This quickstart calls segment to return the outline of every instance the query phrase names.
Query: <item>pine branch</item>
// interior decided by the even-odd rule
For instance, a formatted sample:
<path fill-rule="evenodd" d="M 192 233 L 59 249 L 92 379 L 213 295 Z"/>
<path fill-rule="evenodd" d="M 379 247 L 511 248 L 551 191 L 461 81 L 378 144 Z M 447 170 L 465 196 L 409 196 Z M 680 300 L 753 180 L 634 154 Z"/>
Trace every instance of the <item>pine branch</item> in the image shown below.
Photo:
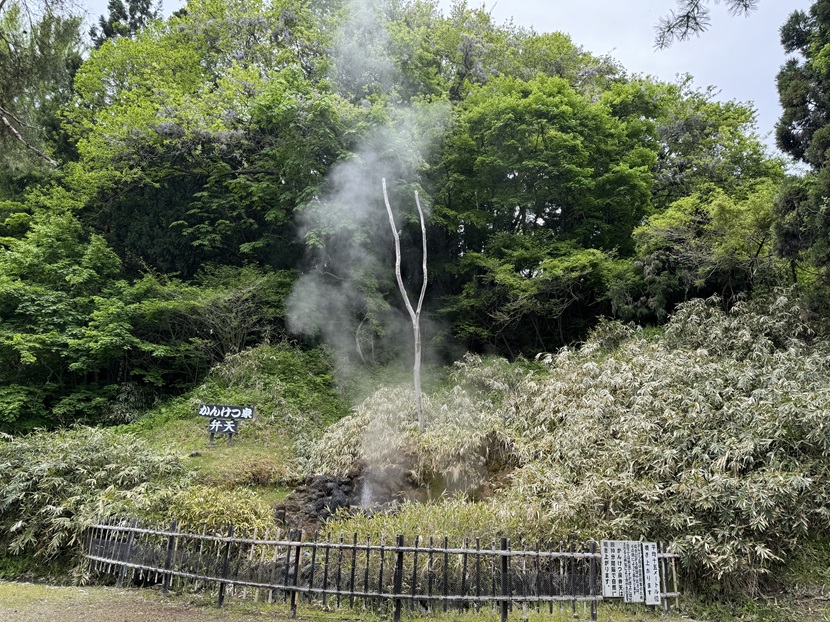
<path fill-rule="evenodd" d="M 676 41 L 683 41 L 688 39 L 693 35 L 698 35 L 708 29 L 711 23 L 708 5 L 709 0 L 677 0 L 678 10 L 670 12 L 668 16 L 661 18 L 656 27 L 655 48 L 664 49 L 670 46 Z M 724 0 L 732 16 L 747 15 L 757 8 L 759 0 Z M 717 5 L 721 0 L 713 0 Z"/>

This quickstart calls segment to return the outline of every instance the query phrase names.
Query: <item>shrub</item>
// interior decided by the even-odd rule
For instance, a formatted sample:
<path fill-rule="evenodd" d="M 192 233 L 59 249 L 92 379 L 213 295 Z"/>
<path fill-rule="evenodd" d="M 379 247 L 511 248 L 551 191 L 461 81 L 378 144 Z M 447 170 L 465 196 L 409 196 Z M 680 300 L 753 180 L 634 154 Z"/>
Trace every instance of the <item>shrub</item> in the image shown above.
<path fill-rule="evenodd" d="M 424 477 L 453 470 L 468 473 L 484 453 L 484 439 L 495 436 L 511 467 L 500 474 L 506 482 L 485 504 L 467 505 L 460 500 L 422 507 L 404 505 L 395 517 L 353 518 L 348 526 L 372 531 L 405 530 L 426 535 L 435 528 L 488 537 L 494 528 L 505 535 L 556 540 L 567 537 L 653 539 L 672 542 L 692 583 L 718 582 L 722 589 L 752 594 L 762 578 L 794 552 L 802 541 L 818 536 L 830 517 L 830 389 L 830 344 L 814 336 L 798 301 L 785 292 L 772 299 L 738 303 L 726 313 L 716 301 L 694 300 L 680 307 L 662 335 L 646 338 L 637 330 L 611 322 L 601 325 L 582 347 L 539 357 L 547 373 L 516 373 L 506 364 L 468 358 L 459 369 L 458 388 L 430 397 L 426 407 L 432 418 L 426 436 L 417 436 L 411 399 L 405 390 L 383 389 L 326 434 L 311 465 L 343 471 L 354 461 L 389 461 L 404 453 Z M 470 379 L 488 378 L 474 390 Z"/>
<path fill-rule="evenodd" d="M 425 483 L 441 478 L 450 489 L 463 491 L 477 488 L 484 483 L 488 463 L 500 455 L 508 441 L 504 433 L 497 405 L 502 394 L 528 373 L 519 366 L 511 366 L 500 358 L 486 361 L 471 355 L 458 364 L 452 377 L 457 383 L 422 399 L 428 430 L 420 435 L 412 387 L 406 386 L 381 388 L 359 405 L 355 412 L 330 428 L 321 440 L 306 449 L 305 469 L 308 474 L 324 472 L 343 474 L 360 461 L 382 466 L 389 464 L 408 467 L 417 481 Z"/>
<path fill-rule="evenodd" d="M 166 521 L 177 520 L 180 529 L 197 530 L 204 527 L 210 530 L 221 530 L 232 524 L 240 535 L 243 529 L 251 533 L 255 528 L 261 533 L 274 526 L 272 509 L 252 490 L 240 487 L 232 489 L 215 486 L 193 485 L 181 489 L 168 487 L 137 500 L 131 509 L 133 514 L 145 520 Z"/>
<path fill-rule="evenodd" d="M 21 437 L 4 436 L 0 444 L 0 499 L 0 541 L 11 554 L 27 554 L 42 558 L 51 558 L 67 552 L 77 543 L 84 529 L 95 520 L 123 512 L 131 501 L 147 493 L 157 482 L 178 476 L 183 470 L 175 457 L 153 451 L 143 442 L 133 436 L 104 429 L 79 427 L 74 429 L 51 433 L 37 432 Z"/>
<path fill-rule="evenodd" d="M 147 420 L 138 422 L 139 427 L 151 426 L 167 417 L 186 417 L 194 415 L 199 403 L 251 404 L 256 406 L 254 427 L 282 427 L 290 437 L 315 435 L 324 424 L 336 421 L 348 412 L 346 404 L 337 392 L 332 364 L 326 351 L 322 349 L 303 350 L 286 342 L 263 344 L 226 357 L 224 361 L 213 366 L 209 375 L 200 385 L 181 398 L 168 404 L 166 410 L 171 411 L 165 418 L 159 410 Z"/>
<path fill-rule="evenodd" d="M 691 579 L 717 579 L 724 587 L 752 591 L 763 574 L 793 551 L 799 541 L 826 524 L 830 502 L 827 455 L 830 450 L 830 382 L 827 375 L 828 343 L 809 341 L 811 334 L 797 303 L 782 295 L 766 303 L 742 303 L 725 313 L 715 301 L 696 300 L 681 306 L 661 339 L 647 341 L 637 335 L 609 353 L 592 338 L 579 350 L 566 350 L 544 359 L 551 373 L 544 381 L 527 382 L 504 404 L 520 464 L 505 500 L 539 499 L 542 509 L 541 517 L 551 532 L 573 529 L 594 537 L 653 538 L 673 541 Z"/>

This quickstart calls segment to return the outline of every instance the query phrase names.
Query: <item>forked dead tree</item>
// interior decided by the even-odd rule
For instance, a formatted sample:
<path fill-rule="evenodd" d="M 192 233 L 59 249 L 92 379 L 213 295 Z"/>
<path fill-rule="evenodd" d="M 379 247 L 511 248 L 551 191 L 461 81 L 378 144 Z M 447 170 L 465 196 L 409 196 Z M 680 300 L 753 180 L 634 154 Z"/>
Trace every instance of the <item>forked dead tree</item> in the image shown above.
<path fill-rule="evenodd" d="M 395 243 L 395 252 L 396 256 L 395 273 L 399 288 L 406 307 L 412 321 L 414 338 L 414 388 L 420 433 L 425 432 L 425 424 L 423 412 L 421 382 L 420 372 L 421 366 L 422 341 L 420 327 L 420 317 L 427 285 L 427 241 L 424 215 L 420 204 L 418 192 L 415 192 L 415 200 L 420 220 L 423 248 L 423 282 L 417 306 L 413 308 L 403 282 L 401 271 L 401 254 L 400 239 L 389 200 L 385 177 L 382 181 L 383 195 L 386 208 Z"/>

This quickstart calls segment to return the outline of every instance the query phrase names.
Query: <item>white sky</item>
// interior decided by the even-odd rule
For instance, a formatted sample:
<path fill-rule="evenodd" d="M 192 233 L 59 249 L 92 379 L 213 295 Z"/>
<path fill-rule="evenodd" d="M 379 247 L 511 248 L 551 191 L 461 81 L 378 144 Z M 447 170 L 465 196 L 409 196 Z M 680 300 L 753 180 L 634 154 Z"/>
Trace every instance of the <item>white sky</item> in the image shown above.
<path fill-rule="evenodd" d="M 533 28 L 538 32 L 562 31 L 570 35 L 575 42 L 596 55 L 608 54 L 617 59 L 629 72 L 652 75 L 663 80 L 674 80 L 677 75 L 690 73 L 698 87 L 716 86 L 720 92 L 719 99 L 751 102 L 758 111 L 758 131 L 770 146 L 774 144 L 772 133 L 780 112 L 774 78 L 786 58 L 779 42 L 779 29 L 793 10 L 808 10 L 813 0 L 760 0 L 759 8 L 747 18 L 731 16 L 722 3 L 710 2 L 712 21 L 710 29 L 699 37 L 685 42 L 676 42 L 669 50 L 654 50 L 654 27 L 660 17 L 676 6 L 675 0 L 486 0 L 485 6 L 491 9 L 496 23 L 502 23 L 512 18 L 516 24 Z M 105 12 L 107 0 L 85 0 L 91 20 Z M 166 0 L 163 11 L 168 14 L 185 4 L 180 0 Z M 451 0 L 439 0 L 439 4 L 446 10 Z M 469 0 L 474 7 L 478 0 Z"/>
<path fill-rule="evenodd" d="M 672 80 L 678 75 L 688 73 L 693 76 L 697 87 L 715 86 L 720 91 L 719 99 L 752 102 L 758 113 L 758 131 L 770 146 L 774 144 L 773 128 L 781 113 L 774 79 L 786 57 L 779 42 L 779 29 L 793 10 L 809 10 L 813 0 L 760 0 L 758 9 L 748 17 L 732 17 L 722 3 L 710 2 L 711 27 L 699 37 L 685 42 L 676 42 L 667 50 L 654 50 L 654 28 L 660 18 L 677 6 L 674 0 L 487 0 L 495 20 L 500 23 L 512 17 L 516 24 L 533 28 L 539 32 L 561 31 L 570 35 L 573 41 L 594 54 L 610 54 L 630 72 L 652 75 L 664 80 Z M 440 0 L 442 6 L 449 6 L 448 0 Z"/>

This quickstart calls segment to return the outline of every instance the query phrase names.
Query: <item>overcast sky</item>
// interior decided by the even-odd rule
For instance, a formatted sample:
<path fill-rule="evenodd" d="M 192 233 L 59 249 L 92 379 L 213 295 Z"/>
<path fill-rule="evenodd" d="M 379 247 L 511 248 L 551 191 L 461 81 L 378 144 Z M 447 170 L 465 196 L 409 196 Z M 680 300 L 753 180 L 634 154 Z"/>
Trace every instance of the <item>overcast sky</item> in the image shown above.
<path fill-rule="evenodd" d="M 758 130 L 771 146 L 775 142 L 771 135 L 780 112 L 774 78 L 786 58 L 779 42 L 779 29 L 791 12 L 797 9 L 808 10 L 812 0 L 760 0 L 759 8 L 747 18 L 731 16 L 723 5 L 711 2 L 712 24 L 708 31 L 690 41 L 675 43 L 669 50 L 654 50 L 654 27 L 660 17 L 676 6 L 675 0 L 487 0 L 485 6 L 490 9 L 497 24 L 512 18 L 517 25 L 532 27 L 538 32 L 564 31 L 578 44 L 597 55 L 608 54 L 617 59 L 629 72 L 653 75 L 664 80 L 674 80 L 679 74 L 690 73 L 699 87 L 714 86 L 720 91 L 719 98 L 751 102 L 758 111 Z M 86 0 L 89 14 L 96 17 L 105 11 L 106 0 Z M 166 15 L 183 5 L 180 0 L 167 0 L 164 7 Z M 440 5 L 446 9 L 451 0 L 439 0 Z"/>
<path fill-rule="evenodd" d="M 676 6 L 674 0 L 502 0 L 488 4 L 496 21 L 501 23 L 512 17 L 516 24 L 533 28 L 539 32 L 561 31 L 570 35 L 573 41 L 595 54 L 609 54 L 618 60 L 629 72 L 653 75 L 664 80 L 674 80 L 678 74 L 690 73 L 699 87 L 715 86 L 720 92 L 719 99 L 752 102 L 758 112 L 758 131 L 772 146 L 774 126 L 781 113 L 775 85 L 775 76 L 786 58 L 779 40 L 779 29 L 793 10 L 808 10 L 812 0 L 760 0 L 758 9 L 748 17 L 732 17 L 722 3 L 710 2 L 712 20 L 711 27 L 699 37 L 685 42 L 676 42 L 667 50 L 654 50 L 654 28 L 660 17 Z M 441 0 L 442 6 L 449 6 L 448 0 Z"/>

